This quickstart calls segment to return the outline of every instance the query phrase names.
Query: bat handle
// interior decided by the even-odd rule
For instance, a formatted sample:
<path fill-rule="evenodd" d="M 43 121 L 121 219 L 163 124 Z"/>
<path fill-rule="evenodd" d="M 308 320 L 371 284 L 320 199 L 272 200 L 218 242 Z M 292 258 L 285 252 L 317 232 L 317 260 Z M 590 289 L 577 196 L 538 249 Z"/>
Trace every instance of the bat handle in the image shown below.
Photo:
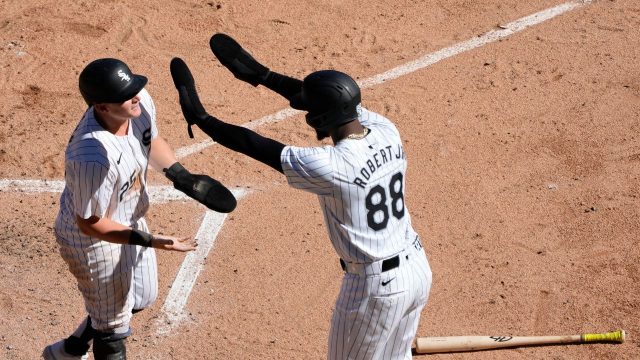
<path fill-rule="evenodd" d="M 625 331 L 623 330 L 614 331 L 605 333 L 592 333 L 582 334 L 581 337 L 582 342 L 606 342 L 623 343 L 625 340 Z"/>

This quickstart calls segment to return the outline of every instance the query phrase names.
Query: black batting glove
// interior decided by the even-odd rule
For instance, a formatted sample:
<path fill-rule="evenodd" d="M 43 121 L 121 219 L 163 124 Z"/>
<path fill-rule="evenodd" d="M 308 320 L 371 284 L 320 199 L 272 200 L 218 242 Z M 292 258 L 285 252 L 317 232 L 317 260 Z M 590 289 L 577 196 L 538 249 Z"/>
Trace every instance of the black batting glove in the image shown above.
<path fill-rule="evenodd" d="M 167 178 L 173 182 L 175 188 L 189 196 L 213 211 L 224 213 L 228 213 L 234 210 L 237 204 L 236 200 L 232 193 L 226 187 L 216 180 L 206 175 L 192 174 L 187 170 L 178 162 L 177 162 L 167 169 L 163 169 Z"/>
<path fill-rule="evenodd" d="M 188 133 L 190 138 L 194 138 L 191 126 L 195 124 L 198 125 L 203 121 L 211 117 L 206 111 L 200 101 L 195 86 L 194 78 L 186 64 L 182 59 L 176 57 L 171 60 L 170 67 L 171 74 L 176 88 L 178 90 L 179 100 L 183 114 L 188 124 Z"/>
<path fill-rule="evenodd" d="M 232 38 L 226 34 L 218 33 L 212 36 L 210 40 L 210 48 L 221 64 L 231 71 L 236 78 L 249 83 L 255 87 L 264 82 L 269 74 L 270 70 L 256 60 L 246 51 Z"/>

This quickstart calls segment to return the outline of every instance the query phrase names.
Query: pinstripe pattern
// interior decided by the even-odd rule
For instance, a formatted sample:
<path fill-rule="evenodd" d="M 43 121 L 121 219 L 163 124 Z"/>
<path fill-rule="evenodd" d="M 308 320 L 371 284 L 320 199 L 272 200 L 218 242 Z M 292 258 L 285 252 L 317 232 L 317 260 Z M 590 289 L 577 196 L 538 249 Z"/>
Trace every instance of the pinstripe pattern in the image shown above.
<path fill-rule="evenodd" d="M 346 262 L 346 270 L 332 319 L 328 355 L 328 359 L 411 359 L 411 344 L 416 332 L 422 309 L 426 303 L 431 285 L 431 270 L 419 239 L 411 225 L 411 219 L 404 200 L 407 163 L 400 136 L 395 126 L 387 118 L 359 107 L 359 122 L 371 130 L 363 140 L 343 139 L 334 146 L 305 148 L 290 146 L 285 147 L 281 155 L 283 170 L 291 187 L 317 194 L 331 242 L 339 257 Z M 399 255 L 399 267 L 381 273 L 383 260 Z"/>
<path fill-rule="evenodd" d="M 81 233 L 76 224 L 76 215 L 86 219 L 92 216 L 107 218 L 124 225 L 148 231 L 144 216 L 149 206 L 149 197 L 147 193 L 146 177 L 151 139 L 157 136 L 155 106 L 146 89 L 139 93 L 142 113 L 138 118 L 130 119 L 127 136 L 115 136 L 101 127 L 94 116 L 92 106 L 88 109 L 74 131 L 65 152 L 65 187 L 61 196 L 60 207 L 54 229 L 61 255 L 78 282 L 78 287 L 84 298 L 86 310 L 91 318 L 93 328 L 100 331 L 121 333 L 128 331 L 132 308 L 140 309 L 149 306 L 157 297 L 157 264 L 154 249 L 108 243 Z"/>
<path fill-rule="evenodd" d="M 386 227 L 382 230 L 374 230 L 368 226 L 365 198 L 376 184 L 387 189 L 387 208 L 391 206 L 388 192 L 392 175 L 402 173 L 402 180 L 397 187 L 405 188 L 404 176 L 407 166 L 399 133 L 393 124 L 381 115 L 362 109 L 360 119 L 362 124 L 371 130 L 369 135 L 361 140 L 342 140 L 335 146 L 305 148 L 288 146 L 283 151 L 281 157 L 284 172 L 291 187 L 318 194 L 331 241 L 339 256 L 346 261 L 355 262 L 369 262 L 383 259 L 401 251 L 406 247 L 405 230 L 410 222 L 409 211 L 400 219 L 390 215 Z M 358 179 L 364 182 L 363 170 L 369 177 L 366 186 L 357 186 Z M 374 215 L 375 221 L 380 221 L 380 211 Z M 375 170 L 371 172 L 369 162 L 374 165 Z M 375 159 L 381 166 L 376 166 Z"/>
<path fill-rule="evenodd" d="M 411 343 L 415 336 L 421 312 L 428 298 L 432 278 L 430 268 L 423 249 L 410 246 L 400 254 L 400 266 L 384 273 L 373 271 L 367 275 L 345 273 L 333 315 L 329 343 L 328 359 L 411 359 Z M 376 267 L 371 264 L 366 266 Z"/>

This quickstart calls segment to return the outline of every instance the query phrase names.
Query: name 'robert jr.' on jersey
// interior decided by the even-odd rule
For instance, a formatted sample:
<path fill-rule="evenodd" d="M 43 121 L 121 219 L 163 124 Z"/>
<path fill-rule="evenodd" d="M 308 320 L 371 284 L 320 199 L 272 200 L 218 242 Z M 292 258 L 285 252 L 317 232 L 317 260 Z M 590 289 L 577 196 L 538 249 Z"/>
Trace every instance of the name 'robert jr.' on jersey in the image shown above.
<path fill-rule="evenodd" d="M 382 115 L 360 108 L 359 119 L 362 125 L 370 129 L 370 133 L 362 140 L 343 139 L 334 146 L 316 147 L 300 147 L 288 146 L 283 149 L 281 156 L 282 167 L 290 185 L 296 188 L 317 194 L 319 199 L 332 243 L 339 256 L 347 262 L 371 262 L 389 257 L 402 251 L 415 240 L 416 234 L 411 226 L 410 216 L 404 202 L 405 177 L 407 163 L 400 136 L 396 127 Z"/>
<path fill-rule="evenodd" d="M 102 127 L 94 116 L 93 106 L 88 109 L 71 136 L 65 152 L 65 188 L 61 196 L 61 205 L 55 226 L 56 234 L 60 241 L 65 241 L 76 246 L 88 245 L 90 238 L 79 231 L 76 222 L 76 215 L 86 219 L 92 216 L 109 218 L 118 223 L 136 228 L 143 226 L 143 217 L 149 206 L 149 199 L 146 188 L 146 174 L 151 142 L 157 135 L 155 104 L 145 89 L 139 93 L 142 112 L 140 117 L 130 120 L 126 136 L 116 136 Z"/>

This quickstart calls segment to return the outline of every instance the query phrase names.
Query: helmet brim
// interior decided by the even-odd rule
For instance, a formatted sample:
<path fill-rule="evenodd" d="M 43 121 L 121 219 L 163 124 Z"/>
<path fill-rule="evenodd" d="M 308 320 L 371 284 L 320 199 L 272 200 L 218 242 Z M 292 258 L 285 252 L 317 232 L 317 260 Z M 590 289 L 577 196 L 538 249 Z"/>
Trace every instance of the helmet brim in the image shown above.
<path fill-rule="evenodd" d="M 125 90 L 115 98 L 113 99 L 112 103 L 121 103 L 131 99 L 137 95 L 146 85 L 148 81 L 147 77 L 141 75 L 137 75 L 133 74 L 133 80 Z"/>

